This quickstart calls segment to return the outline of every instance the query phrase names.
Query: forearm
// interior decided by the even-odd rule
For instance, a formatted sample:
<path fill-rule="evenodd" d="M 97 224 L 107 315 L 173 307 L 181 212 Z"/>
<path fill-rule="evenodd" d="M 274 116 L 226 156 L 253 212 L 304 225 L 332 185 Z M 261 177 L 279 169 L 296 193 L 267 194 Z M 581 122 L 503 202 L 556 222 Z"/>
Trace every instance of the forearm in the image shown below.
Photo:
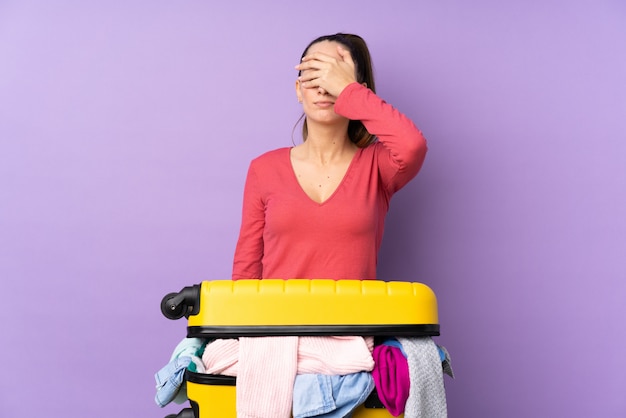
<path fill-rule="evenodd" d="M 377 137 L 384 147 L 388 149 L 392 160 L 397 166 L 397 170 L 417 173 L 423 162 L 427 151 L 427 143 L 422 133 L 408 117 L 377 96 L 369 89 L 357 83 L 353 83 L 343 90 L 335 104 L 335 111 L 339 114 L 352 120 L 360 120 L 369 132 Z"/>

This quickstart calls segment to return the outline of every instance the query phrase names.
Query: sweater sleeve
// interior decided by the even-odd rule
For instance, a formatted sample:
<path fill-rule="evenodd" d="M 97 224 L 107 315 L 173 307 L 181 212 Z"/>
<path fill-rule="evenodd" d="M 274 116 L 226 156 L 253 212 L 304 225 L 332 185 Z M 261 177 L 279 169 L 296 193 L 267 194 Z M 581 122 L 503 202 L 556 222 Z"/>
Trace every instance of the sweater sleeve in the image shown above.
<path fill-rule="evenodd" d="M 410 119 L 377 96 L 374 92 L 362 85 L 355 82 L 346 87 L 335 102 L 335 112 L 352 120 L 360 120 L 371 135 L 375 135 L 379 141 L 372 145 L 381 147 L 381 154 L 378 159 L 378 168 L 385 188 L 392 194 L 408 183 L 419 171 L 422 166 L 427 150 L 427 142 L 423 135 Z"/>
<path fill-rule="evenodd" d="M 262 261 L 264 248 L 263 239 L 263 234 L 265 223 L 264 210 L 265 210 L 257 175 L 254 169 L 254 162 L 252 162 L 248 171 L 244 189 L 242 216 L 241 226 L 239 236 L 234 255 L 232 277 L 233 280 L 245 279 L 258 279 L 262 278 Z"/>

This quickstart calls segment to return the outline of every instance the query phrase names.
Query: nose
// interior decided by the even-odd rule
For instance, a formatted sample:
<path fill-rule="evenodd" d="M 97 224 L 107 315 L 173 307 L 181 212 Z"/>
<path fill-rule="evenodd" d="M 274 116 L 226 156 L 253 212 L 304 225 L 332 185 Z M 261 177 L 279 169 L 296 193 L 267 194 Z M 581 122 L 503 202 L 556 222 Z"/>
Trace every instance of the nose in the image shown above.
<path fill-rule="evenodd" d="M 328 94 L 322 87 L 318 87 L 318 94 L 323 96 L 324 95 Z"/>

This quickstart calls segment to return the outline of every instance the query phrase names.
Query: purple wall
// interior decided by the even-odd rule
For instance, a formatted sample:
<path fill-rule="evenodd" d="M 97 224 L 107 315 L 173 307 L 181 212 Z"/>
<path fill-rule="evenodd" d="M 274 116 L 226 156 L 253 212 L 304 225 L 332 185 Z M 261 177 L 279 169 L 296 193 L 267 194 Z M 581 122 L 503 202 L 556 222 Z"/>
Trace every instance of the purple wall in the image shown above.
<path fill-rule="evenodd" d="M 290 2 L 124 1 L 3 1 L 0 5 L 0 271 L 3 377 L 0 381 L 0 417 L 164 416 L 179 410 L 177 405 L 160 410 L 154 403 L 154 372 L 164 365 L 186 329 L 183 321 L 167 321 L 158 310 L 162 295 L 202 280 L 228 278 L 238 229 L 243 181 L 249 160 L 265 150 L 291 144 L 291 130 L 300 113 L 293 89 L 295 65 L 305 44 L 317 35 L 346 30 L 362 34 L 370 44 L 377 72 L 379 94 L 413 118 L 429 139 L 430 151 L 421 175 L 394 199 L 380 258 L 380 278 L 425 281 L 439 294 L 442 335 L 436 340 L 451 350 L 457 380 L 446 378 L 450 417 L 625 417 L 626 269 L 626 5 L 618 0 L 519 2 L 449 0 L 389 2 L 356 0 L 317 5 Z"/>

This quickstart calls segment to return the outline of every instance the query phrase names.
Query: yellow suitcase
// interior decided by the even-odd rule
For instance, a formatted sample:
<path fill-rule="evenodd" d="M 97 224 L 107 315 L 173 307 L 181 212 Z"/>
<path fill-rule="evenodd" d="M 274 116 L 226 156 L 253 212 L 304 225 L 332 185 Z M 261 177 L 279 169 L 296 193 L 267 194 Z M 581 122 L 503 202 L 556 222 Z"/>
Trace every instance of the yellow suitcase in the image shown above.
<path fill-rule="evenodd" d="M 438 336 L 440 332 L 436 295 L 423 283 L 393 281 L 361 280 L 294 279 L 288 280 L 269 279 L 261 280 L 252 279 L 235 281 L 225 280 L 210 281 L 184 288 L 179 292 L 166 295 L 161 302 L 162 313 L 170 319 L 188 318 L 187 336 L 201 338 L 229 338 L 262 336 L 311 335 L 356 335 L 382 337 Z M 236 379 L 232 377 L 202 374 L 186 371 L 185 376 L 191 408 L 184 408 L 178 415 L 170 415 L 166 418 L 236 418 Z M 373 392 L 366 402 L 353 412 L 353 418 L 392 418 Z"/>

